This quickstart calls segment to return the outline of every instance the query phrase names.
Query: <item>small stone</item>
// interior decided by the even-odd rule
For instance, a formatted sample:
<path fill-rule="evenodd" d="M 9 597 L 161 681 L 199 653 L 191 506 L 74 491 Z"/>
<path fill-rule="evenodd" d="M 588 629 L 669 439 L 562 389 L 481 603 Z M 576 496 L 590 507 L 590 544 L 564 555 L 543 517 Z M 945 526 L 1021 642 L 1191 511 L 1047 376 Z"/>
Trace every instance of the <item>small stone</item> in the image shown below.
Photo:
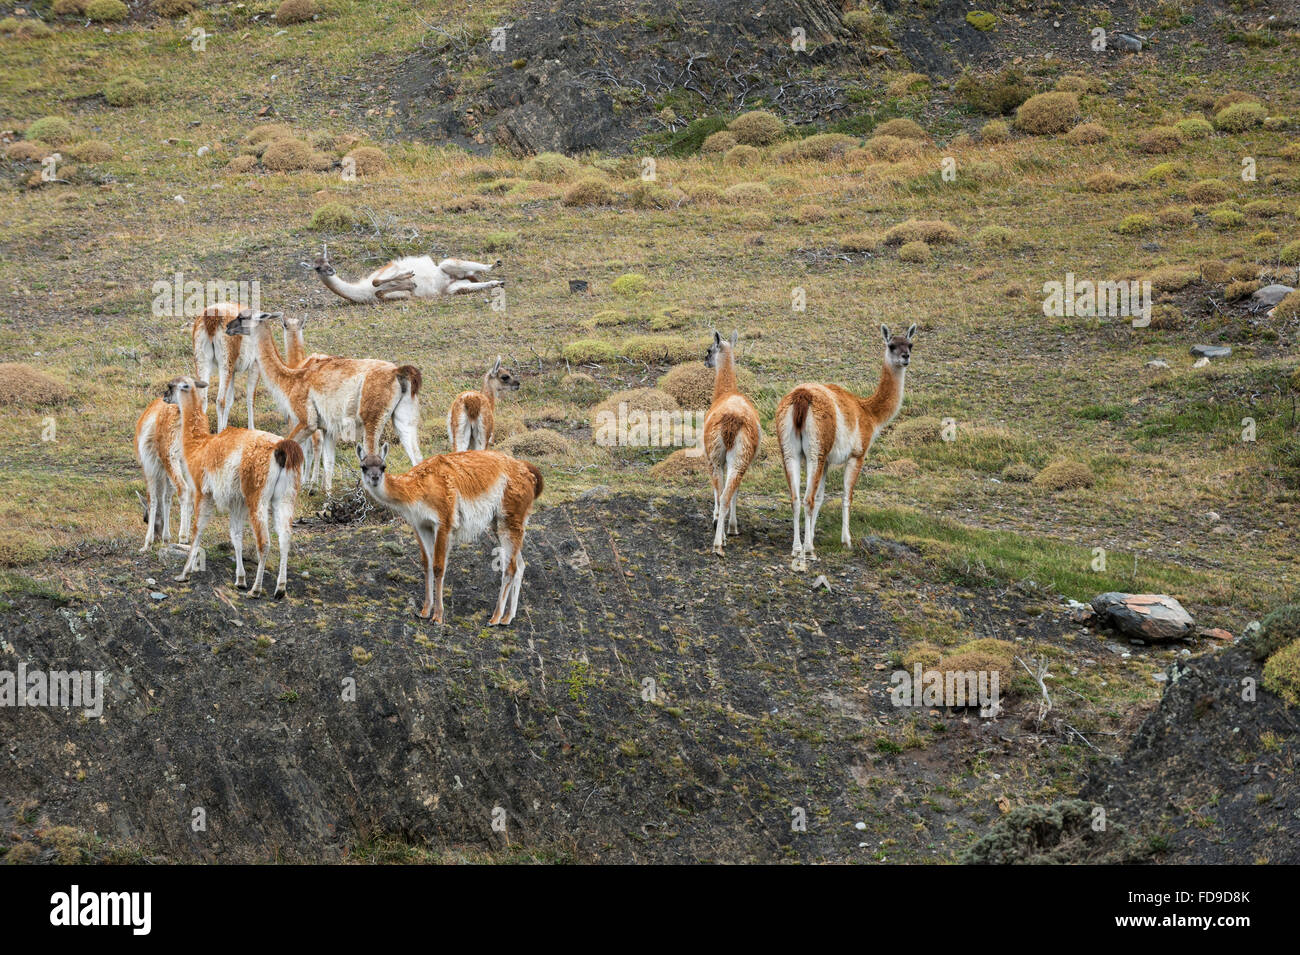
<path fill-rule="evenodd" d="M 1157 682 L 1166 682 L 1168 678 L 1166 674 L 1162 672 L 1163 673 L 1156 673 L 1152 675 L 1153 680 Z"/>
<path fill-rule="evenodd" d="M 151 600 L 152 599 L 155 601 L 161 601 L 167 599 L 167 594 L 158 591 L 154 591 L 150 593 Z"/>
<path fill-rule="evenodd" d="M 860 830 L 865 830 L 867 827 L 865 822 L 859 822 L 855 823 L 855 829 Z"/>
<path fill-rule="evenodd" d="M 196 152 L 196 157 L 202 157 L 207 155 L 211 152 L 211 148 L 205 145 L 200 147 Z"/>
<path fill-rule="evenodd" d="M 1157 368 L 1169 368 L 1170 364 L 1162 359 L 1154 359 L 1146 362 L 1146 367 Z"/>
<path fill-rule="evenodd" d="M 1199 357 L 1193 364 L 1192 368 L 1200 368 L 1208 366 L 1211 360 L 1207 357 Z"/>
<path fill-rule="evenodd" d="M 1204 523 L 1213 524 L 1220 522 L 1221 516 L 1216 512 L 1212 511 L 1207 511 L 1202 517 Z"/>

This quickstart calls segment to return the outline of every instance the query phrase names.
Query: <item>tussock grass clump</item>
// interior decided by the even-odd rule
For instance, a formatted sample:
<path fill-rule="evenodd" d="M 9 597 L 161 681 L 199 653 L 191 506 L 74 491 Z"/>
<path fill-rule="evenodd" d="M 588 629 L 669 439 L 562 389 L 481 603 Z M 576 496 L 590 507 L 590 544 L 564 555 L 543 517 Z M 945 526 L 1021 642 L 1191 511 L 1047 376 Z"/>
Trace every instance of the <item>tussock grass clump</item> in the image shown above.
<path fill-rule="evenodd" d="M 1194 220 L 1193 214 L 1187 209 L 1171 205 L 1163 208 L 1157 212 L 1156 218 L 1160 225 L 1171 228 L 1176 228 L 1190 226 Z"/>
<path fill-rule="evenodd" d="M 1078 100 L 1076 94 L 1065 92 L 1050 92 L 1032 96 L 1017 108 L 1015 123 L 1017 129 L 1035 135 L 1047 135 L 1065 132 L 1075 124 L 1080 112 Z"/>
<path fill-rule="evenodd" d="M 1143 182 L 1152 182 L 1165 183 L 1173 180 L 1185 178 L 1189 175 L 1189 170 L 1184 164 L 1172 162 L 1163 162 L 1151 167 L 1144 172 L 1141 177 Z"/>
<path fill-rule="evenodd" d="M 1004 467 L 1001 473 L 1002 480 L 1011 483 L 1028 483 L 1033 481 L 1039 471 L 1027 462 L 1013 462 Z"/>
<path fill-rule="evenodd" d="M 1135 187 L 1136 183 L 1131 178 L 1120 175 L 1112 171 L 1105 170 L 1089 176 L 1085 181 L 1084 186 L 1088 191 L 1099 193 L 1110 193 Z"/>
<path fill-rule="evenodd" d="M 56 147 L 66 145 L 75 139 L 77 134 L 73 126 L 64 117 L 54 116 L 47 116 L 35 121 L 28 126 L 24 133 L 24 138 L 49 144 Z"/>
<path fill-rule="evenodd" d="M 22 140 L 8 145 L 5 150 L 5 157 L 10 160 L 19 162 L 40 161 L 54 151 L 53 147 L 42 142 L 31 140 Z"/>
<path fill-rule="evenodd" d="M 631 360 L 645 362 L 650 364 L 665 363 L 677 363 L 690 360 L 703 352 L 705 347 L 703 343 L 692 341 L 680 336 L 657 334 L 632 336 L 621 343 L 619 350 L 621 355 Z"/>
<path fill-rule="evenodd" d="M 896 118 L 887 121 L 875 127 L 873 134 L 878 136 L 883 135 L 915 140 L 928 141 L 930 137 L 921 126 L 911 119 L 903 118 Z"/>
<path fill-rule="evenodd" d="M 1280 203 L 1272 200 L 1260 199 L 1246 203 L 1241 210 L 1248 215 L 1257 218 L 1269 219 L 1281 216 L 1284 211 Z"/>
<path fill-rule="evenodd" d="M 352 150 L 343 158 L 352 160 L 355 165 L 355 171 L 362 175 L 375 175 L 384 173 L 388 170 L 389 164 L 387 156 L 381 149 L 371 146 L 362 146 Z"/>
<path fill-rule="evenodd" d="M 590 375 L 582 372 L 572 372 L 565 375 L 560 382 L 560 387 L 567 397 L 577 404 L 582 405 L 587 405 L 600 400 L 607 394 L 609 389 L 603 385 Z"/>
<path fill-rule="evenodd" d="M 336 202 L 330 202 L 319 207 L 312 213 L 308 227 L 314 231 L 340 232 L 351 228 L 355 220 L 352 210 L 346 205 Z"/>
<path fill-rule="evenodd" d="M 920 94 L 929 91 L 932 85 L 930 79 L 925 73 L 909 72 L 896 77 L 889 82 L 887 89 L 890 95 L 897 97 L 905 97 Z"/>
<path fill-rule="evenodd" d="M 610 414 L 619 415 L 621 406 L 625 406 L 627 414 L 635 411 L 648 412 L 681 410 L 676 400 L 669 394 L 657 388 L 639 388 L 620 391 L 611 394 L 592 409 L 591 421 L 595 422 L 600 416 Z"/>
<path fill-rule="evenodd" d="M 166 18 L 177 18 L 193 12 L 199 7 L 197 0 L 151 0 L 151 7 L 158 16 Z"/>
<path fill-rule="evenodd" d="M 649 280 L 641 273 L 625 273 L 614 280 L 611 284 L 611 290 L 620 295 L 629 296 L 642 294 L 649 290 Z"/>
<path fill-rule="evenodd" d="M 117 107 L 128 107 L 148 102 L 153 97 L 150 88 L 139 78 L 131 76 L 118 76 L 109 81 L 105 87 L 103 93 L 105 100 L 109 105 Z"/>
<path fill-rule="evenodd" d="M 1178 291 L 1197 281 L 1198 277 L 1198 271 L 1186 267 L 1174 266 L 1166 266 L 1150 271 L 1146 277 L 1152 284 L 1152 288 L 1158 291 Z"/>
<path fill-rule="evenodd" d="M 1186 197 L 1194 202 L 1203 203 L 1218 202 L 1227 198 L 1231 193 L 1231 189 L 1227 184 L 1220 180 L 1207 179 L 1198 181 L 1187 188 Z"/>
<path fill-rule="evenodd" d="M 1197 268 L 1203 281 L 1213 284 L 1222 284 L 1231 278 L 1231 269 L 1227 262 L 1217 259 L 1209 259 L 1198 263 Z"/>
<path fill-rule="evenodd" d="M 725 165 L 740 167 L 746 167 L 754 165 L 761 159 L 761 151 L 755 147 L 741 144 L 733 147 L 726 152 L 723 160 Z"/>
<path fill-rule="evenodd" d="M 1137 142 L 1137 148 L 1143 152 L 1151 154 L 1162 154 L 1176 151 L 1183 143 L 1182 135 L 1178 129 L 1172 126 L 1155 126 L 1139 135 Z"/>
<path fill-rule="evenodd" d="M 690 199 L 684 191 L 676 187 L 665 187 L 656 183 L 637 180 L 630 187 L 627 194 L 630 207 L 637 210 L 668 209 Z"/>
<path fill-rule="evenodd" d="M 901 245 L 908 242 L 921 241 L 930 245 L 959 242 L 962 234 L 956 227 L 943 220 L 917 220 L 913 219 L 898 224 L 890 228 L 886 233 L 883 240 L 886 245 Z"/>
<path fill-rule="evenodd" d="M 783 145 L 772 154 L 774 159 L 779 162 L 810 161 L 824 162 L 843 157 L 851 149 L 858 145 L 858 140 L 851 136 L 835 133 L 827 133 L 815 135 Z"/>
<path fill-rule="evenodd" d="M 1261 286 L 1259 280 L 1249 279 L 1231 281 L 1225 288 L 1224 293 L 1225 301 L 1234 302 L 1242 300 L 1249 296 Z"/>
<path fill-rule="evenodd" d="M 1202 117 L 1189 117 L 1175 123 L 1174 126 L 1185 140 L 1205 139 L 1213 133 L 1213 125 Z"/>
<path fill-rule="evenodd" d="M 1098 76 L 1087 76 L 1079 74 L 1067 74 L 1059 79 L 1055 86 L 1056 91 L 1079 93 L 1099 94 L 1105 92 L 1108 88 L 1107 83 Z"/>
<path fill-rule="evenodd" d="M 825 207 L 817 204 L 806 204 L 800 206 L 796 211 L 793 217 L 796 224 L 809 224 L 821 221 L 827 218 L 830 214 Z"/>
<path fill-rule="evenodd" d="M 84 15 L 87 0 L 54 0 L 51 10 L 54 15 L 62 17 L 78 17 Z"/>
<path fill-rule="evenodd" d="M 1273 654 L 1264 665 L 1262 681 L 1264 688 L 1275 694 L 1291 705 L 1300 705 L 1300 640 L 1296 640 Z"/>
<path fill-rule="evenodd" d="M 728 124 L 728 128 L 740 144 L 755 146 L 765 146 L 774 142 L 785 133 L 785 123 L 778 117 L 769 111 L 757 110 L 741 114 Z"/>
<path fill-rule="evenodd" d="M 87 140 L 73 144 L 64 151 L 72 158 L 84 162 L 94 163 L 111 160 L 116 154 L 112 146 L 100 140 Z"/>
<path fill-rule="evenodd" d="M 562 199 L 562 204 L 571 207 L 610 206 L 614 200 L 614 192 L 606 181 L 595 178 L 584 178 L 575 183 L 566 190 Z"/>
<path fill-rule="evenodd" d="M 1065 138 L 1071 143 L 1077 145 L 1089 145 L 1103 142 L 1110 138 L 1110 132 L 1099 123 L 1085 122 L 1072 127 Z"/>
<path fill-rule="evenodd" d="M 0 363 L 0 405 L 16 405 L 32 408 L 49 407 L 65 403 L 71 398 L 71 390 L 32 366 L 22 363 Z"/>
<path fill-rule="evenodd" d="M 682 448 L 675 451 L 651 467 L 649 474 L 654 478 L 668 480 L 679 480 L 688 478 L 692 481 L 697 481 L 708 472 L 707 456 L 693 449 Z"/>
<path fill-rule="evenodd" d="M 273 123 L 255 125 L 244 137 L 244 142 L 251 145 L 257 145 L 283 139 L 289 139 L 294 137 L 292 129 L 286 125 Z"/>
<path fill-rule="evenodd" d="M 927 263 L 931 258 L 931 247 L 925 242 L 920 240 L 903 243 L 898 250 L 898 257 L 900 261 L 919 264 Z"/>
<path fill-rule="evenodd" d="M 316 0 L 284 0 L 277 9 L 275 15 L 276 22 L 280 24 L 296 24 L 309 21 L 320 12 Z"/>
<path fill-rule="evenodd" d="M 711 405 L 715 374 L 714 369 L 709 368 L 701 361 L 689 361 L 676 366 L 658 380 L 657 385 L 659 389 L 673 396 L 681 408 L 692 410 L 707 409 Z M 753 372 L 743 367 L 736 367 L 737 386 L 743 393 L 752 395 L 757 386 L 757 380 Z"/>
<path fill-rule="evenodd" d="M 985 115 L 996 116 L 1010 113 L 1034 95 L 1034 87 L 1019 69 L 1009 68 L 991 76 L 982 76 L 971 73 L 964 73 L 954 85 L 954 93 L 967 105 Z"/>
<path fill-rule="evenodd" d="M 1150 231 L 1154 226 L 1153 216 L 1143 213 L 1135 213 L 1127 216 L 1116 226 L 1116 231 L 1124 235 L 1135 235 Z"/>
<path fill-rule="evenodd" d="M 535 181 L 552 182 L 564 181 L 577 172 L 581 166 L 576 161 L 559 153 L 549 152 L 543 152 L 533 157 L 525 166 L 525 176 Z"/>
<path fill-rule="evenodd" d="M 569 438 L 551 429 L 539 428 L 522 431 L 504 440 L 499 446 L 502 451 L 512 456 L 524 459 L 545 458 L 568 458 L 574 455 L 575 445 Z"/>
<path fill-rule="evenodd" d="M 720 204 L 723 198 L 722 191 L 711 183 L 690 184 L 686 190 L 692 203 L 697 205 L 714 206 Z"/>
<path fill-rule="evenodd" d="M 1010 139 L 1011 133 L 1010 127 L 1004 120 L 991 120 L 983 125 L 981 129 L 981 140 L 987 143 L 994 144 L 1006 142 Z"/>
<path fill-rule="evenodd" d="M 298 139 L 279 139 L 270 143 L 263 152 L 261 158 L 262 165 L 270 171 L 283 172 L 305 170 L 313 166 L 313 152 L 308 144 Z"/>
<path fill-rule="evenodd" d="M 1282 299 L 1273 311 L 1272 317 L 1277 320 L 1288 320 L 1300 318 L 1300 289 L 1290 293 Z"/>
<path fill-rule="evenodd" d="M 871 138 L 866 141 L 864 148 L 873 158 L 891 162 L 896 162 L 900 160 L 917 156 L 925 151 L 926 145 L 922 141 L 892 136 L 879 135 Z"/>
<path fill-rule="evenodd" d="M 1004 249 L 1011 248 L 1017 244 L 1017 237 L 1014 231 L 1004 226 L 998 225 L 989 225 L 979 230 L 975 237 L 975 242 L 984 248 L 997 249 Z"/>
<path fill-rule="evenodd" d="M 1272 244 L 1276 242 L 1278 238 L 1278 234 L 1270 230 L 1263 230 L 1252 235 L 1250 239 L 1251 244 L 1263 246 Z"/>
<path fill-rule="evenodd" d="M 939 418 L 930 416 L 919 416 L 914 418 L 909 418 L 895 424 L 892 430 L 892 438 L 904 447 L 913 447 L 940 441 L 942 433 L 942 423 Z"/>
<path fill-rule="evenodd" d="M 231 159 L 225 166 L 225 171 L 231 173 L 240 174 L 252 171 L 257 168 L 257 158 L 252 155 L 240 155 Z"/>
<path fill-rule="evenodd" d="M 1259 98 L 1253 94 L 1242 91 L 1231 91 L 1220 96 L 1213 101 L 1211 111 L 1216 114 L 1230 106 L 1242 103 L 1260 103 Z"/>
<path fill-rule="evenodd" d="M 860 253 L 875 252 L 881 243 L 878 238 L 872 234 L 860 233 L 843 236 L 838 240 L 838 245 L 841 251 L 852 253 Z"/>
<path fill-rule="evenodd" d="M 1256 660 L 1264 660 L 1300 639 L 1300 604 L 1287 604 L 1270 611 L 1261 621 L 1260 628 L 1245 644 Z"/>
<path fill-rule="evenodd" d="M 1289 144 L 1281 149 L 1279 155 L 1285 160 L 1300 162 L 1300 142 Z"/>
<path fill-rule="evenodd" d="M 1279 253 L 1279 262 L 1284 265 L 1293 266 L 1300 266 L 1300 239 L 1287 244 Z"/>
<path fill-rule="evenodd" d="M 47 24 L 40 20 L 26 17 L 6 17 L 0 20 L 0 35 L 5 35 L 24 40 L 33 40 L 46 39 L 52 36 L 53 32 Z"/>
<path fill-rule="evenodd" d="M 120 0 L 89 0 L 84 9 L 84 16 L 92 22 L 104 23 L 124 21 L 129 16 L 129 11 L 125 3 Z"/>
<path fill-rule="evenodd" d="M 1233 133 L 1242 132 L 1262 124 L 1266 116 L 1266 112 L 1263 106 L 1254 102 L 1241 102 L 1229 106 L 1214 115 L 1214 127 L 1222 131 Z"/>
<path fill-rule="evenodd" d="M 741 182 L 728 187 L 723 194 L 724 201 L 730 204 L 737 205 L 759 204 L 770 200 L 772 196 L 772 191 L 766 184 L 757 182 Z"/>
<path fill-rule="evenodd" d="M 728 130 L 721 130 L 706 137 L 700 147 L 700 151 L 706 153 L 725 153 L 738 144 L 736 136 Z"/>
<path fill-rule="evenodd" d="M 1217 208 L 1208 212 L 1208 218 L 1213 225 L 1221 229 L 1233 229 L 1244 225 L 1246 218 L 1241 211 L 1231 208 Z"/>
<path fill-rule="evenodd" d="M 1047 465 L 1033 480 L 1033 484 L 1037 487 L 1051 491 L 1056 491 L 1091 487 L 1096 479 L 1091 467 L 1087 463 L 1070 460 L 1058 460 Z"/>

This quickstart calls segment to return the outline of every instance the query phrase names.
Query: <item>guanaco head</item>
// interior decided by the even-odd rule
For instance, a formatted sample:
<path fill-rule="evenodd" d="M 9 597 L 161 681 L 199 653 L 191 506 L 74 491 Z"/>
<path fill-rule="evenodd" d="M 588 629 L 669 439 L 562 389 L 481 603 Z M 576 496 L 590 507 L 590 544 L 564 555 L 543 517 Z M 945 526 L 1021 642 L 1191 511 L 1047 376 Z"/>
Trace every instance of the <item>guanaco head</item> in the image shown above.
<path fill-rule="evenodd" d="M 255 328 L 266 323 L 282 318 L 284 313 L 280 312 L 267 313 L 243 309 L 236 318 L 231 320 L 226 327 L 226 334 L 232 336 L 253 334 Z"/>
<path fill-rule="evenodd" d="M 368 491 L 375 492 L 383 485 L 386 460 L 389 448 L 388 442 L 383 442 L 380 447 L 377 455 L 367 455 L 363 444 L 358 443 L 357 448 L 362 484 Z"/>
<path fill-rule="evenodd" d="M 738 330 L 733 332 L 729 340 L 725 339 L 715 330 L 713 334 L 713 340 L 708 349 L 704 361 L 705 365 L 710 368 L 718 367 L 719 356 L 725 348 L 733 353 L 738 343 Z"/>
<path fill-rule="evenodd" d="M 521 386 L 521 380 L 507 368 L 502 367 L 502 358 L 499 354 L 494 364 L 489 370 L 485 377 L 485 388 L 491 391 L 494 396 L 499 394 L 503 390 L 517 391 Z"/>
<path fill-rule="evenodd" d="M 323 246 L 321 252 L 316 254 L 313 267 L 318 274 L 322 276 L 332 276 L 336 274 L 336 271 L 330 262 L 328 258 L 327 246 Z"/>
<path fill-rule="evenodd" d="M 308 315 L 303 314 L 298 316 L 281 315 L 280 320 L 285 330 L 291 333 L 300 331 L 304 328 L 308 321 Z"/>
<path fill-rule="evenodd" d="M 162 394 L 163 400 L 167 403 L 174 405 L 180 405 L 181 396 L 197 389 L 206 389 L 208 386 L 207 382 L 198 382 L 186 376 L 181 376 L 168 382 Z"/>
<path fill-rule="evenodd" d="M 914 322 L 908 329 L 905 335 L 892 335 L 888 325 L 880 325 L 885 347 L 885 361 L 895 369 L 905 369 L 910 363 L 910 352 L 918 326 Z"/>

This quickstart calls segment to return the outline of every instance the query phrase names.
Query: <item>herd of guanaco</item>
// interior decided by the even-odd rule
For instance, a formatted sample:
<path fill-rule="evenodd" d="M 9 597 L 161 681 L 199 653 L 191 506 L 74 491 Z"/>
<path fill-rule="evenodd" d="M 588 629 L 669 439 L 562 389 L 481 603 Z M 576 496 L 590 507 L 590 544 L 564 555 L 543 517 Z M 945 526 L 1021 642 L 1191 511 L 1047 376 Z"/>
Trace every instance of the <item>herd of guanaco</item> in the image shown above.
<path fill-rule="evenodd" d="M 306 352 L 304 319 L 221 303 L 206 308 L 192 323 L 194 374 L 172 379 L 136 422 L 136 453 L 145 476 L 147 532 L 141 553 L 171 540 L 170 501 L 180 498 L 179 545 L 189 545 L 180 582 L 199 569 L 202 536 L 214 510 L 228 515 L 237 586 L 260 596 L 273 527 L 280 552 L 274 597 L 285 597 L 291 529 L 303 480 L 331 495 L 337 442 L 356 445 L 364 493 L 411 524 L 419 545 L 426 586 L 419 617 L 443 621 L 443 583 L 450 544 L 471 542 L 491 530 L 497 537 L 502 586 L 489 625 L 509 625 L 516 614 L 524 569 L 523 540 L 532 506 L 544 487 L 539 468 L 493 449 L 496 402 L 503 392 L 519 390 L 521 380 L 497 358 L 484 376 L 482 390 L 458 393 L 447 414 L 449 453 L 423 458 L 418 444 L 421 373 L 414 365 Z M 793 509 L 792 568 L 803 571 L 814 557 L 814 534 L 829 468 L 843 466 L 842 543 L 850 545 L 849 514 L 853 491 L 872 443 L 900 410 L 916 324 L 898 336 L 883 324 L 884 358 L 876 392 L 863 398 L 836 384 L 801 383 L 777 403 L 774 421 Z M 723 556 L 726 536 L 738 534 L 736 506 L 739 486 L 759 452 L 762 434 L 758 411 L 736 384 L 737 332 L 726 338 L 715 331 L 704 360 L 714 372 L 714 389 L 700 438 L 714 493 L 712 550 Z M 457 294 L 499 287 L 503 282 L 478 280 L 492 266 L 450 258 L 436 264 L 428 257 L 398 260 L 354 284 L 339 281 L 323 250 L 315 267 L 329 289 L 355 302 Z M 284 437 L 254 428 L 253 394 L 260 379 L 287 420 Z M 379 440 L 390 422 L 412 467 L 402 475 L 387 474 L 388 444 Z M 248 428 L 229 426 L 235 381 L 242 376 L 247 396 Z M 242 551 L 244 527 L 251 523 L 259 562 L 251 585 L 247 584 Z M 215 375 L 217 432 L 210 430 L 207 405 Z M 277 321 L 283 329 L 283 356 L 271 331 Z"/>

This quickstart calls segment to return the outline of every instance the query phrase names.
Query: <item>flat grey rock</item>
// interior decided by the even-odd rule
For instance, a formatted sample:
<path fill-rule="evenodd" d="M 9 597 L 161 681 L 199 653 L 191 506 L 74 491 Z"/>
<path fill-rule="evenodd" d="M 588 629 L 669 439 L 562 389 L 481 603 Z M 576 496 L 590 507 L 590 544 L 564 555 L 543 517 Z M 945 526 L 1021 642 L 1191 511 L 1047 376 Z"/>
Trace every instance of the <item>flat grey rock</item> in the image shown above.
<path fill-rule="evenodd" d="M 1195 345 L 1190 350 L 1190 355 L 1208 358 L 1217 358 L 1230 356 L 1233 350 L 1227 346 L 1203 345 Z"/>
<path fill-rule="evenodd" d="M 1167 642 L 1188 636 L 1194 628 L 1194 620 L 1175 598 L 1164 595 L 1107 592 L 1092 598 L 1091 605 L 1103 624 L 1111 627 L 1134 642 Z"/>
<path fill-rule="evenodd" d="M 1254 292 L 1251 297 L 1254 302 L 1260 305 L 1269 307 L 1277 305 L 1289 294 L 1294 291 L 1292 287 L 1280 284 L 1270 284 Z"/>

